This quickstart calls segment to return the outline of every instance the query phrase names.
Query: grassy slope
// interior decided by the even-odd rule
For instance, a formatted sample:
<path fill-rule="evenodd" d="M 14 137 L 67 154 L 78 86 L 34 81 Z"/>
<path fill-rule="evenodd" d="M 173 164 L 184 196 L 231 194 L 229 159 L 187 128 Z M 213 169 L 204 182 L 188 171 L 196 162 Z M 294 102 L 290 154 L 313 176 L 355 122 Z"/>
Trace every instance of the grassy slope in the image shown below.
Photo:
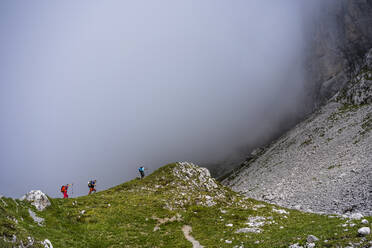
<path fill-rule="evenodd" d="M 243 244 L 247 247 L 287 247 L 291 244 L 296 243 L 304 244 L 307 236 L 313 234 L 322 240 L 317 243 L 322 247 L 334 247 L 338 245 L 344 246 L 350 242 L 358 242 L 362 239 L 357 236 L 357 229 L 361 226 L 359 221 L 353 221 L 356 225 L 352 227 L 341 227 L 347 221 L 340 218 L 330 218 L 324 215 L 310 214 L 288 209 L 289 215 L 278 214 L 272 211 L 273 205 L 268 204 L 245 198 L 220 185 L 218 190 L 223 192 L 224 197 L 217 201 L 216 205 L 210 207 L 198 205 L 194 199 L 201 195 L 214 195 L 207 190 L 189 191 L 183 196 L 180 187 L 188 184 L 188 180 L 181 180 L 174 176 L 172 172 L 176 164 L 170 164 L 159 169 L 143 180 L 136 179 L 107 190 L 89 196 L 85 196 L 72 199 L 51 199 L 52 205 L 42 212 L 38 212 L 29 203 L 7 198 L 0 199 L 0 235 L 10 239 L 14 233 L 19 240 L 26 241 L 29 235 L 38 240 L 50 239 L 55 248 L 62 247 L 193 247 L 184 237 L 181 228 L 186 224 L 193 227 L 192 236 L 206 247 L 230 247 Z M 249 216 L 272 216 L 275 224 L 269 224 L 262 227 L 263 233 L 235 234 L 238 228 L 247 227 L 245 224 Z M 41 228 L 29 217 L 28 208 L 32 209 L 41 217 L 45 218 L 45 225 Z M 186 199 L 191 196 L 187 203 L 173 210 L 165 208 L 166 204 L 174 205 L 182 196 Z M 182 216 L 159 225 L 158 218 L 172 218 L 178 214 Z M 5 242 L 0 238 L 0 247 L 12 247 L 11 243 Z M 261 208 L 254 208 L 257 204 L 265 206 Z M 153 231 L 158 224 L 161 229 Z M 230 244 L 226 243 L 225 239 L 233 242 Z M 234 224 L 230 228 L 225 224 Z M 369 235 L 366 242 L 372 239 Z M 86 210 L 84 214 L 80 214 L 82 210 Z M 368 221 L 372 222 L 372 218 L 368 217 Z M 329 240 L 326 244 L 323 240 Z M 256 240 L 261 243 L 255 244 Z"/>

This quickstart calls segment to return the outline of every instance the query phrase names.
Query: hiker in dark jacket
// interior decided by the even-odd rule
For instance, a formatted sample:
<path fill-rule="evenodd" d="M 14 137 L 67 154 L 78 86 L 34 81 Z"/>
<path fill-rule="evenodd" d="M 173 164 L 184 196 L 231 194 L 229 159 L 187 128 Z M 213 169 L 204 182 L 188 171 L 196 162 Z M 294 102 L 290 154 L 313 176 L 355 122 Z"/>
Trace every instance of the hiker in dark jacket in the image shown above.
<path fill-rule="evenodd" d="M 88 195 L 90 195 L 93 191 L 96 192 L 95 185 L 96 187 L 96 180 L 92 180 L 88 182 L 88 186 L 90 190 L 89 191 Z"/>
<path fill-rule="evenodd" d="M 140 173 L 141 179 L 145 177 L 145 168 L 142 166 L 138 168 L 138 169 Z"/>

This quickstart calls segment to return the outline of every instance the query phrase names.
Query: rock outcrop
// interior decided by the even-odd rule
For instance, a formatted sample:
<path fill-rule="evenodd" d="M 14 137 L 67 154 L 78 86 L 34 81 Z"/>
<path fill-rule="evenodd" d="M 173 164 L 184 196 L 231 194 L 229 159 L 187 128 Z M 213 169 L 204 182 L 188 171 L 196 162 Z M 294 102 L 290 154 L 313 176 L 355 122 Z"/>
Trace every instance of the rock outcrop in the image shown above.
<path fill-rule="evenodd" d="M 33 190 L 31 191 L 22 197 L 21 198 L 20 200 L 26 200 L 30 202 L 31 202 L 32 205 L 36 207 L 37 210 L 42 211 L 47 207 L 51 205 L 51 204 L 47 196 L 42 191 L 38 190 Z"/>
<path fill-rule="evenodd" d="M 178 162 L 177 165 L 173 169 L 173 175 L 178 179 L 174 181 L 169 185 L 173 187 L 169 190 L 170 194 L 174 195 L 173 201 L 167 202 L 166 208 L 171 209 L 183 208 L 188 205 L 193 204 L 205 206 L 215 206 L 218 202 L 227 200 L 224 189 L 218 186 L 215 179 L 211 178 L 210 173 L 207 168 L 200 167 L 188 162 Z"/>
<path fill-rule="evenodd" d="M 340 101 L 347 104 L 352 104 L 356 105 L 367 104 L 372 103 L 372 49 L 370 49 L 365 58 L 363 66 L 360 71 L 358 75 L 351 79 L 349 83 L 344 87 L 336 97 Z"/>

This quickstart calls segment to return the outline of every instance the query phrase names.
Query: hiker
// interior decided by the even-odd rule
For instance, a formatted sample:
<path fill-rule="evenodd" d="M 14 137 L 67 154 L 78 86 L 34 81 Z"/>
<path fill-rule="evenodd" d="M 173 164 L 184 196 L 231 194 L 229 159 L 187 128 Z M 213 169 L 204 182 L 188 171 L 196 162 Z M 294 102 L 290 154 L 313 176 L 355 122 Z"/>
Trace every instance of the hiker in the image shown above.
<path fill-rule="evenodd" d="M 88 182 L 88 186 L 90 190 L 89 191 L 88 195 L 90 195 L 93 191 L 96 192 L 95 185 L 96 187 L 96 180 L 92 180 Z"/>
<path fill-rule="evenodd" d="M 141 179 L 145 177 L 145 173 L 143 172 L 145 172 L 145 168 L 142 166 L 137 169 L 139 170 L 141 177 Z"/>
<path fill-rule="evenodd" d="M 68 187 L 74 185 L 72 184 L 66 184 L 68 185 L 64 185 L 61 187 L 61 191 L 63 194 L 64 195 L 63 198 L 68 198 L 68 193 L 67 195 L 68 189 Z"/>

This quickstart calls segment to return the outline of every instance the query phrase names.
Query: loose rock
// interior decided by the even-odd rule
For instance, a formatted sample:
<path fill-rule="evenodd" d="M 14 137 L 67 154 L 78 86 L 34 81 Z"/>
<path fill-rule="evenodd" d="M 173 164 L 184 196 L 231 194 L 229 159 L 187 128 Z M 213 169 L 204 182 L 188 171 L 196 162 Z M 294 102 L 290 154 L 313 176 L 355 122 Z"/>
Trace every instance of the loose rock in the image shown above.
<path fill-rule="evenodd" d="M 313 243 L 317 241 L 319 241 L 319 240 L 316 236 L 312 235 L 308 235 L 307 240 L 308 243 Z"/>
<path fill-rule="evenodd" d="M 43 247 L 45 248 L 53 248 L 53 246 L 51 242 L 47 239 L 46 239 L 40 243 L 45 246 Z"/>
<path fill-rule="evenodd" d="M 362 214 L 358 213 L 353 213 L 350 217 L 350 219 L 359 220 L 363 218 L 364 216 Z"/>
<path fill-rule="evenodd" d="M 261 233 L 262 231 L 262 229 L 258 228 L 240 228 L 242 229 L 238 229 L 235 233 Z"/>
<path fill-rule="evenodd" d="M 40 226 L 42 226 L 42 225 L 44 221 L 44 219 L 40 217 L 37 216 L 35 212 L 34 212 L 30 209 L 28 209 L 28 211 L 31 217 L 34 221 L 35 222 Z"/>
<path fill-rule="evenodd" d="M 369 224 L 368 220 L 364 219 L 361 221 L 362 224 L 367 225 Z"/>

